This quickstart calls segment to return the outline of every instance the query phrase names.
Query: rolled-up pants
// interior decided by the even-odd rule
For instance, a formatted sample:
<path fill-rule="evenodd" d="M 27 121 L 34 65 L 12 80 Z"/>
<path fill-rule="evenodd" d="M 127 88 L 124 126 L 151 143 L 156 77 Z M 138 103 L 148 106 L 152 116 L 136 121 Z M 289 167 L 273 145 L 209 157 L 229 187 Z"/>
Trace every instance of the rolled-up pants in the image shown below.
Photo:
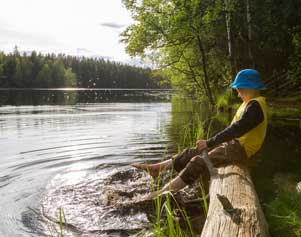
<path fill-rule="evenodd" d="M 187 149 L 173 157 L 173 165 L 174 169 L 178 172 L 182 180 L 187 184 L 191 184 L 199 178 L 204 177 L 208 178 L 208 170 L 204 161 L 200 156 L 199 158 L 200 152 L 195 148 Z M 250 158 L 248 158 L 244 149 L 240 144 L 238 140 L 233 139 L 233 140 L 221 144 L 208 152 L 208 157 L 211 161 L 214 167 L 224 166 L 228 164 L 239 163 L 250 165 Z"/>

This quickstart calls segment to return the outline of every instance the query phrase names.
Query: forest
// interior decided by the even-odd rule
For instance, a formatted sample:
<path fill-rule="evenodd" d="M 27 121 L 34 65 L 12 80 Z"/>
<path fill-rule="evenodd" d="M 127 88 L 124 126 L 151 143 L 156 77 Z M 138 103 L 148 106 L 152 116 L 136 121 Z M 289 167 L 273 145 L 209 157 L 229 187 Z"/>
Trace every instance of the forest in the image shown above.
<path fill-rule="evenodd" d="M 69 56 L 62 54 L 57 55 L 53 54 L 43 55 L 34 51 L 29 54 L 24 53 L 21 55 L 16 47 L 13 53 L 6 54 L 0 51 L 0 88 L 56 88 L 69 87 L 92 88 L 162 88 L 162 78 L 149 68 L 145 68 L 133 66 L 117 62 L 106 60 L 102 58 L 93 58 Z"/>
<path fill-rule="evenodd" d="M 241 1 L 235 0 L 190 0 L 186 1 L 176 0 L 167 1 L 163 0 L 123 0 L 123 4 L 131 13 L 135 23 L 129 26 L 122 34 L 122 41 L 126 43 L 128 54 L 151 58 L 162 73 L 171 79 L 172 86 L 181 89 L 185 92 L 209 99 L 211 105 L 215 103 L 217 97 L 229 84 L 240 69 L 253 68 L 261 73 L 264 81 L 275 80 L 281 75 L 284 81 L 296 88 L 300 88 L 301 66 L 301 0 L 245 0 Z"/>

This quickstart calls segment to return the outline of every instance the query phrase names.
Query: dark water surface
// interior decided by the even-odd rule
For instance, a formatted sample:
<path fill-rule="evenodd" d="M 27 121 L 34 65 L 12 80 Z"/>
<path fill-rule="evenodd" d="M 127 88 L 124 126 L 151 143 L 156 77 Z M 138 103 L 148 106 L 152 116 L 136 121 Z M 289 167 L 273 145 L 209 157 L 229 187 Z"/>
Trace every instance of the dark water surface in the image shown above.
<path fill-rule="evenodd" d="M 165 90 L 154 89 L 150 90 L 142 89 L 120 89 L 116 88 L 110 89 L 100 89 L 94 88 L 90 89 L 80 88 L 56 88 L 50 89 L 36 88 L 20 89 L 16 88 L 10 89 L 0 89 L 0 105 L 73 105 L 79 103 L 92 103 L 115 102 L 160 102 L 164 101 L 166 102 L 170 100 L 170 96 L 174 93 L 174 90 L 165 89 Z"/>

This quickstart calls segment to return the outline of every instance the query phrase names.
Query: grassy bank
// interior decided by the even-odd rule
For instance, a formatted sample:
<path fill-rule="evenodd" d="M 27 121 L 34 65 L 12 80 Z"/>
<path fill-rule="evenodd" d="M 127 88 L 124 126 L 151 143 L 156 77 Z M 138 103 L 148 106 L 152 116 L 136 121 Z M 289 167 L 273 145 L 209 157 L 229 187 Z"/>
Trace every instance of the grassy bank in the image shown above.
<path fill-rule="evenodd" d="M 274 184 L 273 176 L 278 172 L 289 173 L 298 173 L 299 168 L 298 155 L 300 151 L 298 143 L 300 126 L 301 105 L 293 99 L 280 99 L 278 104 L 276 98 L 267 98 L 269 122 L 266 141 L 260 154 L 255 157 L 259 160 L 258 166 L 252 176 L 253 180 L 270 227 L 271 236 L 278 237 L 300 237 L 301 210 L 300 205 L 301 201 L 300 196 L 296 191 L 282 189 Z M 195 145 L 195 141 L 200 137 L 205 138 L 210 137 L 227 126 L 231 121 L 236 109 L 241 103 L 239 100 L 228 95 L 222 95 L 217 101 L 217 105 L 223 108 L 222 110 L 216 109 L 212 112 L 203 107 L 206 106 L 200 102 L 187 101 L 182 98 L 175 98 L 172 102 L 172 126 L 170 134 L 179 151 L 186 147 L 191 147 Z"/>

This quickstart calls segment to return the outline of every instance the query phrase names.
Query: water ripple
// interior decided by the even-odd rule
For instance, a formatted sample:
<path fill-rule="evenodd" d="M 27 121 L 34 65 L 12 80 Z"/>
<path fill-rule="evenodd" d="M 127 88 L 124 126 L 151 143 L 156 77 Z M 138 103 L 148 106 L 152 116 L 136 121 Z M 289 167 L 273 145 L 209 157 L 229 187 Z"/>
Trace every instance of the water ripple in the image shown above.
<path fill-rule="evenodd" d="M 116 216 L 100 219 L 96 215 L 100 207 L 96 208 L 92 201 L 103 194 L 104 178 L 111 174 L 117 168 L 126 167 L 133 162 L 157 160 L 167 155 L 170 149 L 168 145 L 169 141 L 166 137 L 166 127 L 170 120 L 170 103 L 106 103 L 102 104 L 83 104 L 68 106 L 8 106 L 0 107 L 0 144 L 1 148 L 0 185 L 0 194 L 1 198 L 0 213 L 0 236 L 42 236 L 48 234 L 47 228 L 36 214 L 28 209 L 32 208 L 38 210 L 44 202 L 40 198 L 47 196 L 54 205 L 56 198 L 65 199 L 65 203 L 70 202 L 66 207 L 66 213 L 80 228 L 101 237 L 102 230 L 111 230 L 109 235 L 120 236 L 122 229 L 128 229 L 127 223 L 132 223 L 131 228 L 140 228 L 139 221 L 144 218 L 142 213 L 125 218 Z M 80 195 L 73 199 L 68 198 L 66 189 L 67 185 L 74 185 L 73 190 L 82 190 Z M 100 221 L 102 229 L 94 225 L 96 220 Z M 49 213 L 58 211 L 48 205 Z M 61 192 L 55 192 L 56 188 Z"/>

